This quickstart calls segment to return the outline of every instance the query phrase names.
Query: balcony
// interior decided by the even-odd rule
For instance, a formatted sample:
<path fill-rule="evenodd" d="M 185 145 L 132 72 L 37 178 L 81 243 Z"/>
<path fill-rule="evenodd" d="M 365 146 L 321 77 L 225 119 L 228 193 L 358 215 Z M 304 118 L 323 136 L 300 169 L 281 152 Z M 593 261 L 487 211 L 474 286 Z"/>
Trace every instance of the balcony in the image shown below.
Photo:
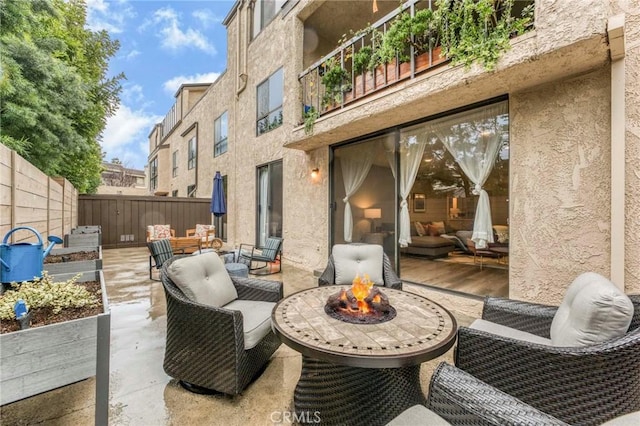
<path fill-rule="evenodd" d="M 387 14 L 372 24 L 362 22 L 371 12 L 371 2 L 345 2 L 354 3 L 350 7 L 332 11 L 328 2 L 305 22 L 305 46 L 307 42 L 307 33 L 314 28 L 321 28 L 317 23 L 322 19 L 329 19 L 330 24 L 325 28 L 325 32 L 316 36 L 323 40 L 336 40 L 336 34 L 350 34 L 334 42 L 338 47 L 316 60 L 299 75 L 302 94 L 303 118 L 312 120 L 343 108 L 404 81 L 412 79 L 448 62 L 441 52 L 440 33 L 436 28 L 438 24 L 433 14 L 436 10 L 436 0 L 410 0 L 398 7 L 396 2 L 378 2 Z M 412 34 L 404 47 L 396 49 L 391 56 L 383 40 L 394 32 L 404 31 L 415 24 L 422 25 L 419 35 Z M 533 1 L 516 2 L 509 16 L 520 17 L 525 7 L 533 5 Z M 354 28 L 339 27 L 340 22 L 350 22 Z M 494 15 L 499 16 L 505 11 L 501 7 Z M 534 28 L 532 21 L 526 29 Z M 338 22 L 331 22 L 333 14 Z M 310 62 L 309 57 L 305 57 L 306 62 Z"/>

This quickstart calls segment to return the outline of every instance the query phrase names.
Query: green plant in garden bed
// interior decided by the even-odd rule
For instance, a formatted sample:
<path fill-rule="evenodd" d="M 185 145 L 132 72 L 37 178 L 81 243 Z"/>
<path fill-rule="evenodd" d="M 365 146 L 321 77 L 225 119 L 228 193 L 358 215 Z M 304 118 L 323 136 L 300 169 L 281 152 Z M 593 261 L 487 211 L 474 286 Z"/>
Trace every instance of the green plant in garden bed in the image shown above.
<path fill-rule="evenodd" d="M 382 37 L 379 55 L 379 60 L 383 63 L 389 63 L 397 58 L 402 62 L 409 62 L 411 58 L 410 55 L 410 47 L 414 47 L 414 54 L 417 55 L 430 51 L 428 50 L 436 46 L 438 39 L 438 23 L 435 15 L 433 11 L 429 9 L 422 9 L 415 12 L 414 17 L 406 11 L 399 14 Z"/>
<path fill-rule="evenodd" d="M 323 98 L 323 102 L 327 107 L 334 103 L 338 103 L 342 102 L 342 94 L 351 90 L 350 78 L 348 73 L 342 66 L 338 58 L 334 56 L 326 61 L 323 66 L 325 70 L 323 75 L 321 81 L 324 86 L 326 91 Z"/>
<path fill-rule="evenodd" d="M 50 310 L 52 314 L 58 314 L 66 309 L 95 308 L 99 306 L 101 302 L 98 296 L 88 290 L 86 286 L 76 282 L 81 274 L 75 276 L 68 281 L 57 282 L 44 270 L 42 278 L 31 282 L 11 283 L 10 288 L 0 295 L 0 321 L 16 320 L 14 309 L 15 303 L 20 299 L 24 300 L 29 310 L 46 309 Z"/>

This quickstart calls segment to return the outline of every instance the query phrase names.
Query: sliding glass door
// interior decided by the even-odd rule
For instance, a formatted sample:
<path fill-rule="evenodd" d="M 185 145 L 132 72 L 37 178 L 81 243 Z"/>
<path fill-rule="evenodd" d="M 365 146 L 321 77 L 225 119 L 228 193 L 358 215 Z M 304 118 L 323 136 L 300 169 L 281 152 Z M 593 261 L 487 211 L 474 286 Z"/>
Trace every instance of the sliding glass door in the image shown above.
<path fill-rule="evenodd" d="M 257 195 L 257 246 L 263 247 L 267 238 L 271 236 L 282 237 L 283 190 L 283 184 L 282 161 L 278 161 L 259 167 L 257 171 L 258 188 Z"/>

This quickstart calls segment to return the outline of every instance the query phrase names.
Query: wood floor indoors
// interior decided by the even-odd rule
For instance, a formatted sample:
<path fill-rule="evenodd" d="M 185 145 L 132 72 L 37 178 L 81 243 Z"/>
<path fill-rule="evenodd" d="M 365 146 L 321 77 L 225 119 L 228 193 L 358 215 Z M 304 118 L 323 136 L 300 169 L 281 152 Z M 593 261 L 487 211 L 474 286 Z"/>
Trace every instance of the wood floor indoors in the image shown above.
<path fill-rule="evenodd" d="M 479 264 L 473 264 L 473 256 L 467 255 L 450 253 L 448 258 L 431 260 L 425 257 L 401 255 L 400 260 L 400 276 L 403 281 L 412 282 L 479 296 L 487 296 L 508 297 L 508 264 L 498 263 L 496 259 L 484 259 L 485 264 L 481 270 Z"/>

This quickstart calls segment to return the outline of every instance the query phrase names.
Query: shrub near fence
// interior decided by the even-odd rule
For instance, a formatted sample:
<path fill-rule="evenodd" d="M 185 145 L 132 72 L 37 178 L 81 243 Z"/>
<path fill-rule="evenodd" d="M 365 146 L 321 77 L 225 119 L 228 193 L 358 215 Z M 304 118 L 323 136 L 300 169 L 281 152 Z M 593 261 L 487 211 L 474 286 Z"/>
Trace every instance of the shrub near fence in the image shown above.
<path fill-rule="evenodd" d="M 70 232 L 77 224 L 78 192 L 67 179 L 59 178 L 52 178 L 43 173 L 15 152 L 4 145 L 0 143 L 0 239 L 12 229 L 21 226 L 28 226 L 36 229 L 42 235 L 44 242 L 50 234 L 61 237 Z M 11 235 L 12 243 L 31 238 L 31 233 L 19 231 Z"/>

